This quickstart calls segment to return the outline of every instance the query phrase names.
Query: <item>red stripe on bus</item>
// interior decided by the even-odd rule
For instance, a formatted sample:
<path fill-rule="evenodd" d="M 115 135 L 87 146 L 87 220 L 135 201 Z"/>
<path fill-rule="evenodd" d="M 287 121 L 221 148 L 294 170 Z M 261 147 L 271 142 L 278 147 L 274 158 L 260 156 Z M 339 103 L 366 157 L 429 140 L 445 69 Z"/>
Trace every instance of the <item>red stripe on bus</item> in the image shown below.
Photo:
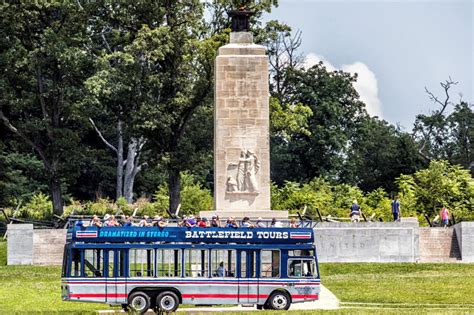
<path fill-rule="evenodd" d="M 69 297 L 74 298 L 127 298 L 128 296 L 128 294 L 107 294 L 93 293 L 95 294 L 87 293 L 79 293 L 77 294 L 70 294 Z"/>
<path fill-rule="evenodd" d="M 182 298 L 267 298 L 268 296 L 269 295 L 261 294 L 258 295 L 256 294 L 207 294 L 182 294 Z"/>

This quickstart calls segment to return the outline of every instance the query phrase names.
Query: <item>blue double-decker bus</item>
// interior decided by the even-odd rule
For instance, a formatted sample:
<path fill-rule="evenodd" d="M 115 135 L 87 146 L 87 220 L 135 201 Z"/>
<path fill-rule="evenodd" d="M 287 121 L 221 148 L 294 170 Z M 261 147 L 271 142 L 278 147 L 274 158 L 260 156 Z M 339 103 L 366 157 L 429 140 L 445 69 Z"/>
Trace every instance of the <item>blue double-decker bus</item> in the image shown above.
<path fill-rule="evenodd" d="M 141 314 L 151 309 L 169 312 L 176 310 L 180 304 L 197 304 L 206 305 L 229 304 L 257 305 L 259 309 L 287 310 L 291 303 L 318 300 L 320 283 L 313 228 L 239 228 L 129 227 L 73 227 L 67 233 L 62 272 L 62 299 L 69 301 L 98 302 L 125 307 Z"/>

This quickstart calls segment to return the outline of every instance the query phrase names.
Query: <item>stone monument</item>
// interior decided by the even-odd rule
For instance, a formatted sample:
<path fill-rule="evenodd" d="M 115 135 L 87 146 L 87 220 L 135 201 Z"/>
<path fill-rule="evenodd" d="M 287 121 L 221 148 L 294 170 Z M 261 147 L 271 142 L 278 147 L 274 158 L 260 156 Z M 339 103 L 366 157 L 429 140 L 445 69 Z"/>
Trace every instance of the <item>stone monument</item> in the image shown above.
<path fill-rule="evenodd" d="M 271 211 L 270 198 L 270 161 L 269 138 L 269 99 L 268 60 L 265 47 L 253 43 L 253 36 L 248 30 L 248 19 L 252 12 L 242 9 L 228 12 L 232 19 L 232 31 L 230 35 L 230 43 L 220 48 L 215 63 L 214 142 L 214 193 L 215 211 L 203 211 L 200 215 L 207 216 L 217 212 L 221 218 L 229 216 L 241 217 L 288 218 L 288 211 Z"/>

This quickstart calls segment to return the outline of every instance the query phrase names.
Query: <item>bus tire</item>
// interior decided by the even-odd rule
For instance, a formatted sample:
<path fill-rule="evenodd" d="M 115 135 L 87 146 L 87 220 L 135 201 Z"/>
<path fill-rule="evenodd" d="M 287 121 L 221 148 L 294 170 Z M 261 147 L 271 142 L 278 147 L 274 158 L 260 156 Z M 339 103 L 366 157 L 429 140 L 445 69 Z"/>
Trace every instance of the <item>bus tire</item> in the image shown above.
<path fill-rule="evenodd" d="M 174 292 L 170 291 L 163 291 L 165 292 L 161 292 L 157 297 L 156 302 L 156 307 L 165 312 L 173 312 L 177 310 L 179 306 L 179 301 L 178 297 Z"/>
<path fill-rule="evenodd" d="M 268 305 L 270 309 L 277 310 L 288 310 L 291 304 L 290 296 L 286 292 L 282 291 L 274 291 L 270 296 L 267 302 L 267 306 Z"/>
<path fill-rule="evenodd" d="M 144 313 L 151 307 L 150 298 L 146 293 L 139 291 L 136 292 L 131 294 L 128 299 L 128 303 L 130 310 L 131 310 L 140 314 Z"/>

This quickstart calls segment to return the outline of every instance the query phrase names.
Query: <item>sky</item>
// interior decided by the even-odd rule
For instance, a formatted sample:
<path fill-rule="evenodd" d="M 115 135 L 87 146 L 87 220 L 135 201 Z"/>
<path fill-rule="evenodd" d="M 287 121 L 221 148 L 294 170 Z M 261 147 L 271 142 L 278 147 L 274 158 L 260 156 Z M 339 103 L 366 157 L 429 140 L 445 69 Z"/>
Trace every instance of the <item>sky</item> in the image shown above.
<path fill-rule="evenodd" d="M 474 21 L 474 0 L 439 0 L 435 1 L 419 0 L 380 0 L 376 1 L 346 0 L 280 0 L 279 7 L 273 9 L 271 13 L 264 15 L 264 21 L 277 20 L 302 31 L 302 39 L 301 52 L 306 56 L 305 65 L 309 66 L 321 60 L 331 69 L 341 69 L 345 71 L 358 73 L 359 79 L 355 86 L 371 115 L 380 117 L 393 124 L 397 124 L 407 131 L 411 131 L 416 114 L 422 113 L 427 114 L 437 107 L 428 98 L 425 92 L 425 86 L 436 95 L 443 96 L 444 92 L 438 83 L 451 78 L 459 83 L 452 88 L 451 97 L 457 103 L 461 98 L 469 103 L 474 103 Z"/>

